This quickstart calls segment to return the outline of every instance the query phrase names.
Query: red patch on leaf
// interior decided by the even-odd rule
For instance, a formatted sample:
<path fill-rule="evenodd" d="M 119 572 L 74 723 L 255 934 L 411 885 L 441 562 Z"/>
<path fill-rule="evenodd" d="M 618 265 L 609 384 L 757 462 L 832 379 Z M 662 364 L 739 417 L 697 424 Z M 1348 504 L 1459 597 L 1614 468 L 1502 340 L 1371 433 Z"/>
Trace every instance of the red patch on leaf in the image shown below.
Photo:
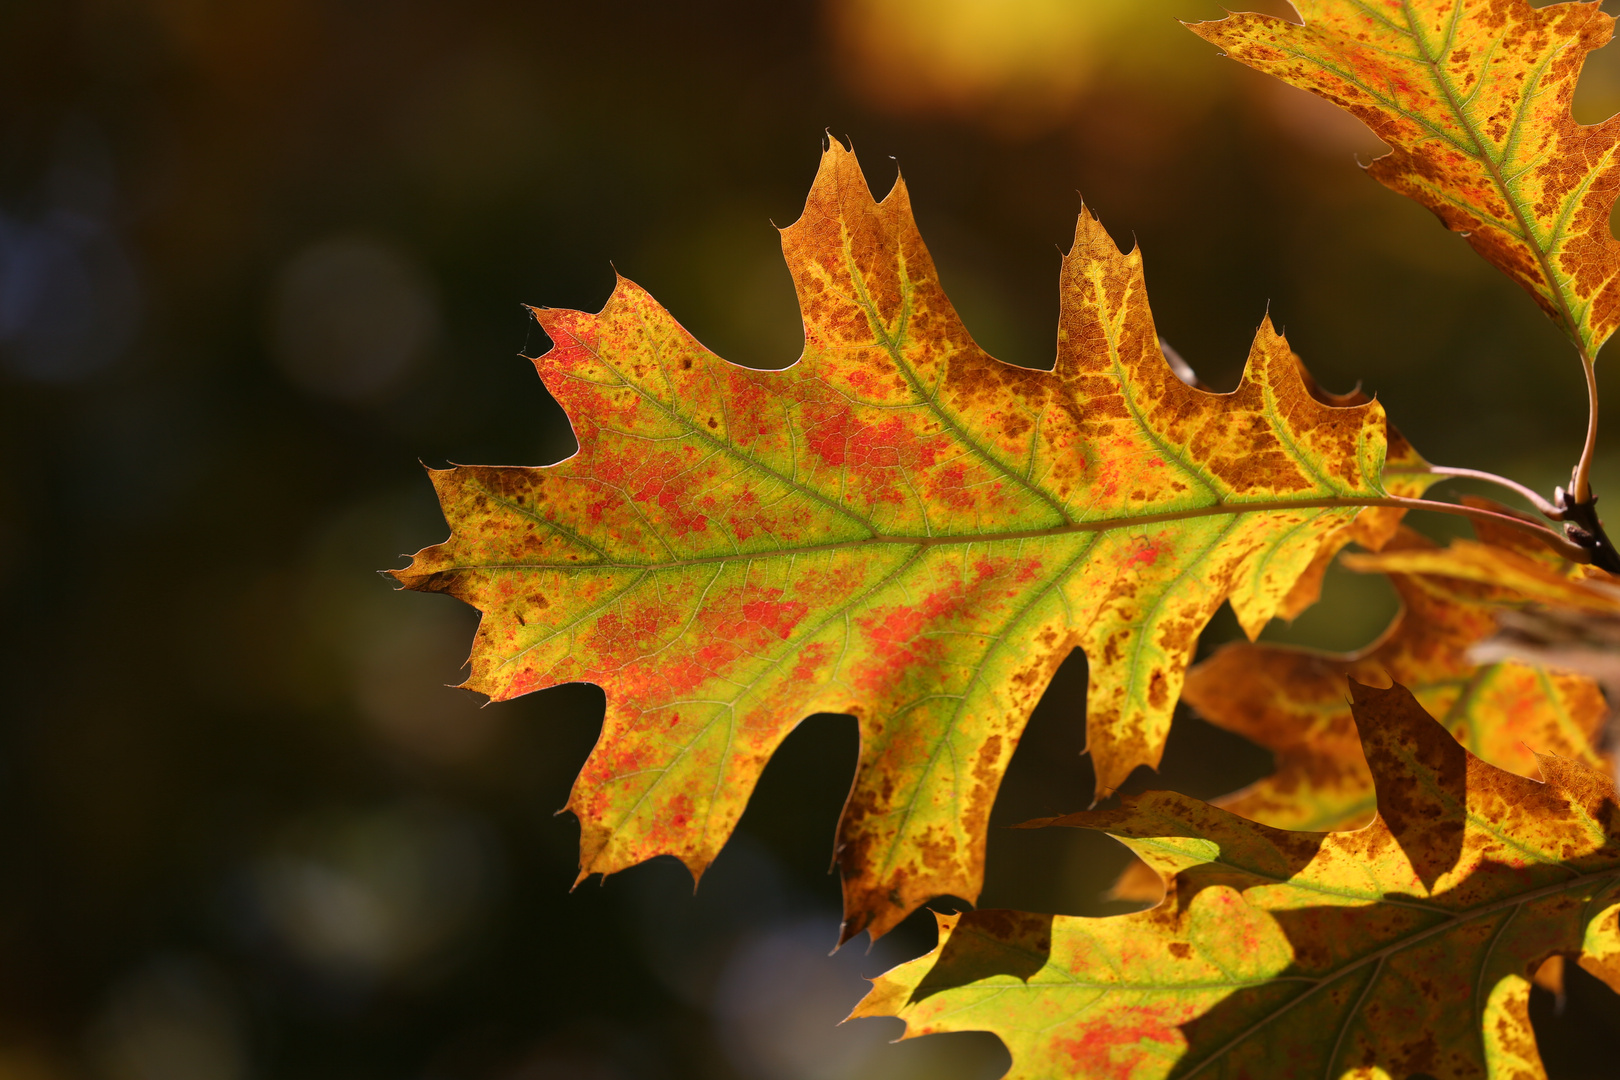
<path fill-rule="evenodd" d="M 797 601 L 780 601 L 773 598 L 781 596 L 781 590 L 770 590 L 771 598 L 753 601 L 742 605 L 742 613 L 748 623 L 762 627 L 781 639 L 786 639 L 807 611 L 808 607 L 805 603 Z"/>
<path fill-rule="evenodd" d="M 872 648 L 873 659 L 862 664 L 855 672 L 855 685 L 862 690 L 875 691 L 909 675 L 925 674 L 927 665 L 944 649 L 942 643 L 919 634 L 925 626 L 942 627 L 951 620 L 979 607 L 992 585 L 1000 576 L 1000 568 L 987 558 L 974 564 L 974 577 L 968 581 L 955 580 L 948 587 L 931 592 L 918 604 L 879 609 L 870 617 L 858 621 L 860 628 Z"/>
<path fill-rule="evenodd" d="M 1165 1050 L 1177 1049 L 1183 1041 L 1175 1022 L 1163 1015 L 1165 1010 L 1144 1004 L 1134 1008 L 1131 1019 L 1112 1023 L 1105 1018 L 1089 1018 L 1079 1039 L 1057 1039 L 1057 1046 L 1073 1063 L 1072 1075 L 1103 1080 L 1131 1080 L 1136 1066 L 1144 1057 L 1144 1044 Z"/>
<path fill-rule="evenodd" d="M 792 673 L 792 678 L 798 682 L 809 682 L 817 678 L 818 670 L 830 654 L 831 648 L 827 643 L 817 642 L 806 647 L 799 654 Z"/>
<path fill-rule="evenodd" d="M 1124 564 L 1127 568 L 1141 565 L 1152 566 L 1157 562 L 1160 556 L 1170 550 L 1170 546 L 1166 540 L 1162 539 L 1149 540 L 1145 538 L 1140 538 L 1134 544 L 1131 552 L 1126 558 Z"/>
<path fill-rule="evenodd" d="M 809 448 L 829 466 L 840 467 L 845 464 L 847 448 L 852 421 L 850 410 L 846 408 L 829 416 L 813 420 L 807 430 Z"/>
<path fill-rule="evenodd" d="M 976 498 L 966 484 L 966 469 L 960 465 L 954 465 L 943 470 L 934 481 L 931 491 L 935 501 L 941 502 L 953 509 L 967 510 L 973 507 Z"/>

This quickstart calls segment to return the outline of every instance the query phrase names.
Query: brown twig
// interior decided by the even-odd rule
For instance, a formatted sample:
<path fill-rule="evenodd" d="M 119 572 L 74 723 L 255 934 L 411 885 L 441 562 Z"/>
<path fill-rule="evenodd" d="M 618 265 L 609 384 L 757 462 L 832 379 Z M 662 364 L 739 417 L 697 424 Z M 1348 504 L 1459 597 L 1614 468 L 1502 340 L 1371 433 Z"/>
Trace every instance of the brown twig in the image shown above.
<path fill-rule="evenodd" d="M 1563 520 L 1563 511 L 1533 490 L 1518 482 L 1496 474 L 1474 469 L 1438 466 L 1431 466 L 1427 469 L 1411 470 L 1387 469 L 1385 475 L 1404 474 L 1427 474 L 1476 480 L 1494 484 L 1512 491 L 1529 501 L 1544 517 L 1556 521 Z"/>

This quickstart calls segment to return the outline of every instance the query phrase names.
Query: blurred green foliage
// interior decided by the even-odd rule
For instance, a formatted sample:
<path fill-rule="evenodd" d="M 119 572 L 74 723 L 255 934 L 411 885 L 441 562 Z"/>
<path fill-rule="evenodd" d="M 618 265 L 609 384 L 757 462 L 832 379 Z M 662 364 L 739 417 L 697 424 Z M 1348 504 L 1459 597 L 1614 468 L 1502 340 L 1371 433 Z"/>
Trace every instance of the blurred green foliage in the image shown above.
<path fill-rule="evenodd" d="M 1142 244 L 1160 332 L 1217 388 L 1230 388 L 1267 306 L 1326 386 L 1365 385 L 1431 461 L 1501 471 L 1545 489 L 1564 478 L 1578 451 L 1585 413 L 1578 363 L 1531 303 L 1426 215 L 1358 173 L 1377 142 L 1325 105 L 1221 59 L 1173 20 L 1220 17 L 1214 0 L 1009 1 L 986 21 L 981 0 L 572 4 L 509 0 L 13 0 L 0 6 L 0 542 L 0 801 L 8 872 L 0 892 L 0 1080 L 330 1078 L 995 1077 L 1007 1060 L 992 1038 L 963 1036 L 886 1046 L 898 1031 L 873 1020 L 834 1029 L 869 975 L 932 944 L 925 914 L 866 954 L 821 955 L 836 937 L 838 883 L 823 872 L 857 747 L 849 718 L 812 718 L 773 761 L 735 841 L 693 898 L 684 870 L 656 863 L 572 893 L 576 826 L 553 815 L 593 740 L 603 699 L 593 687 L 567 687 L 487 710 L 452 689 L 474 619 L 450 600 L 395 594 L 372 572 L 445 533 L 417 462 L 547 463 L 572 452 L 568 425 L 519 354 L 545 351 L 519 303 L 598 308 L 617 270 L 639 281 L 721 356 L 760 367 L 791 363 L 802 338 L 771 224 L 796 218 L 826 129 L 852 138 L 879 193 L 903 163 L 922 228 L 967 323 L 989 350 L 1017 364 L 1047 365 L 1053 352 L 1058 260 L 1083 194 L 1117 238 Z M 1121 909 L 1100 897 L 1125 858 L 1105 837 L 995 832 L 984 904 L 1079 914 Z M 1078 808 L 1091 791 L 1081 734 L 1085 667 L 1075 657 L 1038 710 L 995 812 L 998 824 Z M 1555 1076 L 1597 1076 L 1620 1023 L 1613 1005 L 1577 975 L 1565 1011 L 1536 998 Z M 1233 789 L 1267 768 L 1258 750 L 1184 717 L 1157 782 L 1206 797 Z M 1334 571 L 1324 605 L 1267 635 L 1349 649 L 1374 637 L 1394 608 L 1382 583 Z M 1603 53 L 1582 85 L 1577 115 L 1590 122 L 1620 108 L 1620 56 Z M 1620 492 L 1612 423 L 1595 487 Z M 1237 634 L 1224 614 L 1207 641 Z"/>

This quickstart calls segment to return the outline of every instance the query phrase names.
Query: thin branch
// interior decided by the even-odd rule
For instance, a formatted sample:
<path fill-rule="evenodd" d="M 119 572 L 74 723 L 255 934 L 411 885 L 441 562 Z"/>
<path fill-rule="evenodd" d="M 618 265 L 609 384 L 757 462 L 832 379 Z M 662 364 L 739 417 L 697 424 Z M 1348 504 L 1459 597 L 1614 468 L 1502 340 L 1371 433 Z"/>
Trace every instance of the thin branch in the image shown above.
<path fill-rule="evenodd" d="M 1583 351 L 1581 355 L 1589 401 L 1589 423 L 1583 450 L 1572 479 L 1571 494 L 1575 503 L 1587 503 L 1591 501 L 1590 472 L 1595 454 L 1598 428 L 1598 394 L 1595 376 L 1595 363 Z"/>
<path fill-rule="evenodd" d="M 1432 466 L 1425 470 L 1412 470 L 1411 474 L 1427 474 L 1471 479 L 1492 483 L 1513 491 L 1528 501 L 1542 514 L 1550 520 L 1558 521 L 1563 519 L 1563 511 L 1533 490 L 1518 482 L 1496 474 L 1474 469 L 1438 466 Z M 1404 470 L 1388 469 L 1385 475 L 1402 474 Z"/>
<path fill-rule="evenodd" d="M 1620 574 L 1620 550 L 1607 535 L 1596 510 L 1597 496 L 1591 491 L 1590 474 L 1595 455 L 1598 424 L 1598 398 L 1593 358 L 1583 350 L 1580 354 L 1586 379 L 1589 403 L 1589 423 L 1585 442 L 1579 462 L 1573 471 L 1570 490 L 1556 489 L 1554 502 L 1563 512 L 1566 533 L 1572 541 L 1591 552 L 1589 562 L 1612 574 Z"/>

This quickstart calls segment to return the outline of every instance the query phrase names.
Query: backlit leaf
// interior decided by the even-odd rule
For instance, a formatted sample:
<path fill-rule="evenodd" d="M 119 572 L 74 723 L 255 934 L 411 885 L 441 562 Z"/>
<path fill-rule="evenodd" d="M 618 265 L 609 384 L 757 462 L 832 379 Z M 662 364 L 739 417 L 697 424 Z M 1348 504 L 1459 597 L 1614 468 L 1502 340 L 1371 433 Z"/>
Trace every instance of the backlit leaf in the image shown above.
<path fill-rule="evenodd" d="M 1343 655 L 1277 645 L 1241 643 L 1227 645 L 1189 672 L 1183 698 L 1210 722 L 1251 739 L 1277 754 L 1277 773 L 1214 803 L 1242 816 L 1280 828 L 1329 831 L 1363 827 L 1372 816 L 1376 797 L 1344 691 L 1346 676 L 1368 684 L 1400 683 L 1464 745 L 1485 761 L 1525 776 L 1536 774 L 1535 750 L 1605 766 L 1593 745 L 1608 709 L 1596 682 L 1576 674 L 1507 661 L 1479 664 L 1470 651 L 1496 631 L 1496 615 L 1506 605 L 1524 603 L 1523 596 L 1503 587 L 1442 577 L 1392 573 L 1388 577 L 1403 601 L 1403 611 L 1379 641 L 1358 653 Z M 1405 530 L 1384 551 L 1434 551 L 1432 542 Z"/>
<path fill-rule="evenodd" d="M 1377 553 L 1353 553 L 1342 558 L 1348 568 L 1369 572 L 1423 574 L 1500 586 L 1518 595 L 1522 601 L 1596 615 L 1620 615 L 1620 580 L 1594 567 L 1541 557 L 1539 553 L 1500 544 L 1458 539 L 1443 549 L 1429 547 Z"/>
<path fill-rule="evenodd" d="M 1524 287 L 1590 358 L 1620 324 L 1620 243 L 1610 234 L 1610 214 L 1620 187 L 1620 116 L 1591 127 L 1576 123 L 1569 109 L 1586 55 L 1609 41 L 1614 20 L 1595 3 L 1560 3 L 1534 9 L 1527 0 L 1292 0 L 1305 24 L 1260 14 L 1240 14 L 1190 27 L 1240 62 L 1323 97 L 1357 116 L 1392 149 L 1367 167 L 1374 178 L 1428 207 L 1486 258 Z"/>
<path fill-rule="evenodd" d="M 1352 683 L 1353 710 L 1378 791 L 1378 816 L 1362 831 L 1323 834 L 1273 829 L 1178 794 L 1161 792 L 1126 798 L 1123 808 L 1034 822 L 1107 830 L 1165 876 L 1167 895 L 1154 909 L 1105 919 L 987 911 L 942 917 L 937 949 L 880 977 L 854 1016 L 900 1016 L 909 1036 L 982 1029 L 999 1035 L 1013 1053 L 1012 1077 L 1246 1078 L 1271 1077 L 1432 1077 L 1436 1080 L 1544 1076 L 1528 1015 L 1530 978 L 1551 955 L 1568 954 L 1612 986 L 1620 986 L 1620 811 L 1610 778 L 1582 763 L 1542 754 L 1537 761 L 1544 783 L 1495 768 L 1467 751 L 1400 686 L 1382 690 Z"/>
<path fill-rule="evenodd" d="M 1568 562 L 1533 544 L 1525 544 L 1523 534 L 1507 537 L 1499 529 L 1487 544 L 1456 540 L 1448 549 L 1407 550 L 1346 556 L 1344 563 L 1351 568 L 1368 572 L 1419 573 L 1436 580 L 1481 583 L 1507 598 L 1497 616 L 1496 632 L 1470 648 L 1476 663 L 1511 662 L 1578 673 L 1601 684 L 1611 701 L 1620 696 L 1620 580 L 1596 567 Z M 1619 732 L 1611 715 L 1609 740 Z"/>
<path fill-rule="evenodd" d="M 1197 633 L 1228 598 L 1251 636 L 1273 616 L 1317 554 L 1381 488 L 1386 422 L 1375 401 L 1338 409 L 1313 398 L 1284 339 L 1261 325 L 1238 390 L 1219 396 L 1182 383 L 1160 352 L 1137 252 L 1123 253 L 1086 212 L 1061 270 L 1058 354 L 1053 371 L 1012 367 L 980 351 L 946 299 L 901 185 L 875 203 L 852 154 L 834 142 L 825 154 L 803 216 L 782 235 L 805 324 L 804 356 L 783 372 L 740 368 L 708 352 L 644 291 L 622 278 L 602 313 L 535 310 L 554 346 L 535 367 L 573 422 L 579 453 L 550 468 L 460 467 L 431 474 L 453 534 L 395 575 L 409 588 L 453 593 L 483 612 L 466 686 L 498 700 L 574 680 L 605 687 L 605 727 L 568 800 L 582 827 L 581 878 L 670 853 L 700 874 L 732 831 L 768 758 L 805 715 L 841 711 L 860 719 L 861 759 L 836 840 L 847 905 L 844 935 L 883 932 L 934 895 L 978 896 L 989 808 L 1031 710 L 1067 653 L 1080 646 L 1090 659 L 1087 731 L 1101 789 L 1113 789 L 1138 765 L 1156 765 Z"/>

